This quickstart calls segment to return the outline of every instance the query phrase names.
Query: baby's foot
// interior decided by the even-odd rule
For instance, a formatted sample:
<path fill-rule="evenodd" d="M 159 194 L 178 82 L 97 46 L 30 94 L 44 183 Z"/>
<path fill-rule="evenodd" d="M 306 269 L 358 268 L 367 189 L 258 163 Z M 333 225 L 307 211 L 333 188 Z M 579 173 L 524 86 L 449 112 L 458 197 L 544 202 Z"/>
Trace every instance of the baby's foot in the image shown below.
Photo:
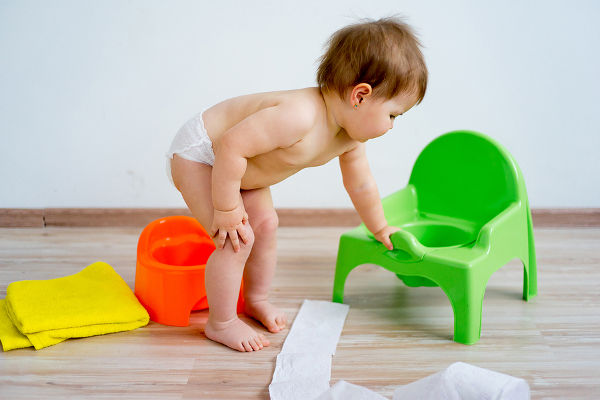
<path fill-rule="evenodd" d="M 256 351 L 260 350 L 265 346 L 269 346 L 269 341 L 261 334 L 256 333 L 252 328 L 242 321 L 236 316 L 233 320 L 225 322 L 214 322 L 209 319 L 205 327 L 205 335 L 212 340 L 223 344 L 231 348 L 242 352 L 249 351 Z"/>
<path fill-rule="evenodd" d="M 286 317 L 285 313 L 281 311 L 267 301 L 262 301 L 255 302 L 245 301 L 245 313 L 261 322 L 270 332 L 276 333 L 282 330 L 286 325 Z"/>

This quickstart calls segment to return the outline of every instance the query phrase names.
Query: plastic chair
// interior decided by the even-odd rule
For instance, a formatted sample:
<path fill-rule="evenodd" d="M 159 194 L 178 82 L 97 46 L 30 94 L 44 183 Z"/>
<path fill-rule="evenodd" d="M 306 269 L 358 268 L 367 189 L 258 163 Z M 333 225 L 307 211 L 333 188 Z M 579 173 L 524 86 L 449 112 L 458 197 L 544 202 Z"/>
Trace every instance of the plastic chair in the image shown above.
<path fill-rule="evenodd" d="M 213 241 L 197 220 L 187 216 L 171 216 L 154 220 L 144 228 L 138 241 L 135 283 L 135 295 L 148 312 L 151 320 L 165 325 L 178 326 L 188 326 L 191 310 L 200 310 L 208 308 L 206 295 L 204 274 L 207 260 L 215 248 Z M 243 312 L 244 306 L 242 293 L 243 281 L 237 308 L 237 312 Z"/>
<path fill-rule="evenodd" d="M 386 219 L 389 224 L 403 229 L 391 236 L 395 250 L 390 251 L 373 237 L 363 224 L 343 234 L 340 239 L 333 292 L 333 302 L 343 302 L 345 280 L 351 270 L 362 264 L 377 264 L 396 274 L 408 286 L 439 286 L 448 296 L 454 312 L 454 341 L 465 344 L 474 344 L 480 339 L 482 306 L 486 284 L 493 273 L 514 258 L 520 259 L 524 265 L 523 286 L 523 300 L 529 300 L 537 294 L 536 260 L 531 215 L 523 176 L 516 162 L 506 149 L 492 139 L 480 133 L 469 131 L 454 131 L 436 138 L 423 150 L 414 164 L 408 185 L 403 189 L 382 199 Z"/>

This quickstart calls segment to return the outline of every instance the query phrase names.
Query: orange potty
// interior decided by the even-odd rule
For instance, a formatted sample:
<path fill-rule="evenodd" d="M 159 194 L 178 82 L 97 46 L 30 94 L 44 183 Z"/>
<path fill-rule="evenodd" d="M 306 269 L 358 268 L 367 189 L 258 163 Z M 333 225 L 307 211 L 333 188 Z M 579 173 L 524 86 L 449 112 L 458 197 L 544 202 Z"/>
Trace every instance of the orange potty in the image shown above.
<path fill-rule="evenodd" d="M 135 295 L 148 312 L 151 320 L 165 325 L 178 326 L 188 326 L 191 310 L 200 310 L 208 308 L 206 295 L 204 274 L 207 260 L 215 248 L 213 241 L 198 221 L 192 217 L 182 216 L 170 216 L 153 221 L 144 228 L 138 241 L 135 286 Z M 243 297 L 239 291 L 238 312 L 243 312 Z"/>

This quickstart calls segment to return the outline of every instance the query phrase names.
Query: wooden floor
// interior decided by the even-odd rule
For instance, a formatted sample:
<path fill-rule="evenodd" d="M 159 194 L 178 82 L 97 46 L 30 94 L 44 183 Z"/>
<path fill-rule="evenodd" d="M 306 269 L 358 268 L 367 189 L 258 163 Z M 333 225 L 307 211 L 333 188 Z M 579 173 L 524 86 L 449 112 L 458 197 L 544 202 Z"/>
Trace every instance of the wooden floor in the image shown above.
<path fill-rule="evenodd" d="M 498 271 L 490 280 L 484 299 L 482 337 L 476 345 L 468 346 L 452 342 L 453 316 L 449 302 L 439 288 L 408 288 L 384 269 L 366 265 L 358 268 L 350 275 L 346 287 L 346 301 L 351 307 L 332 365 L 332 384 L 341 379 L 366 387 L 390 398 L 395 388 L 436 372 L 456 361 L 461 361 L 526 379 L 531 387 L 533 399 L 600 398 L 600 228 L 536 229 L 539 278 L 539 295 L 530 302 L 522 301 L 522 266 L 514 260 Z M 268 387 L 274 370 L 275 360 L 287 333 L 271 334 L 254 323 L 250 323 L 269 337 L 273 345 L 259 352 L 240 353 L 210 341 L 203 334 L 207 311 L 193 312 L 191 326 L 183 328 L 169 327 L 153 323 L 134 331 L 67 341 L 42 350 L 23 349 L 0 353 L 0 399 L 118 398 L 123 399 L 268 399 Z M 137 240 L 140 228 L 31 228 L 26 229 L 0 229 L 0 298 L 5 297 L 8 283 L 19 280 L 55 278 L 71 274 L 98 260 L 110 263 L 133 289 Z M 349 228 L 279 228 L 279 263 L 272 293 L 274 303 L 285 310 L 292 322 L 303 299 L 331 300 L 338 235 Z"/>

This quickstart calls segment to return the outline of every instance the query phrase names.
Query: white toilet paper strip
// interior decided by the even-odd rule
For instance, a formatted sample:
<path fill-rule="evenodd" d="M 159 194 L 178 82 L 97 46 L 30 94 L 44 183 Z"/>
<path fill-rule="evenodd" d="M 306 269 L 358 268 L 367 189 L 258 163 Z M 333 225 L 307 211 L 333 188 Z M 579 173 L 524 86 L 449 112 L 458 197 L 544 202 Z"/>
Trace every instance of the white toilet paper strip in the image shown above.
<path fill-rule="evenodd" d="M 348 305 L 323 301 L 304 300 L 285 341 L 281 353 L 277 356 L 276 366 L 272 382 L 269 386 L 269 392 L 272 400 L 310 400 L 315 399 L 329 388 L 329 381 L 331 377 L 331 357 L 335 352 L 349 308 Z"/>
<path fill-rule="evenodd" d="M 530 400 L 530 388 L 525 380 L 508 375 L 460 362 L 451 365 L 444 370 L 399 388 L 395 390 L 393 400 L 421 399 L 426 400 L 478 400 L 483 399 Z"/>
<path fill-rule="evenodd" d="M 328 383 L 331 377 L 331 355 L 326 354 L 302 353 L 280 353 L 277 357 L 275 372 L 271 383 L 283 382 L 292 380 L 303 379 L 310 379 L 316 377 L 323 377 Z"/>
<path fill-rule="evenodd" d="M 387 400 L 386 398 L 364 387 L 352 384 L 342 380 L 340 380 L 328 390 L 320 395 L 316 400 Z"/>
<path fill-rule="evenodd" d="M 329 381 L 324 379 L 301 379 L 282 382 L 273 383 L 269 385 L 270 400 L 311 400 L 315 399 L 324 392 L 329 389 Z"/>
<path fill-rule="evenodd" d="M 323 301 L 304 300 L 302 306 L 284 343 L 281 353 L 310 353 L 329 354 L 334 355 L 343 327 L 349 308 L 346 304 L 335 303 Z"/>

